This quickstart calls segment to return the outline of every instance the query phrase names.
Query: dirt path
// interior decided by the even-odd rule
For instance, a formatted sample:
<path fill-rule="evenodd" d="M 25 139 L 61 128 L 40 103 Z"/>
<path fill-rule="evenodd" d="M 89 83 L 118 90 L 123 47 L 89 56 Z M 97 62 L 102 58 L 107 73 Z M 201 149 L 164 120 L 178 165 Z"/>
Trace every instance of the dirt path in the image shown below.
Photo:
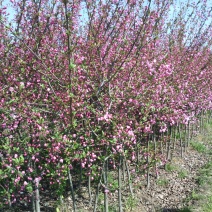
<path fill-rule="evenodd" d="M 128 211 L 139 212 L 147 212 L 162 211 L 166 212 L 183 211 L 207 212 L 212 211 L 212 165 L 211 161 L 212 151 L 212 133 L 209 128 L 205 133 L 205 135 L 200 135 L 194 140 L 186 153 L 182 159 L 179 152 L 175 152 L 173 156 L 172 161 L 165 166 L 165 169 L 161 167 L 159 177 L 157 180 L 153 175 L 151 181 L 151 186 L 147 191 L 145 185 L 136 191 L 136 205 L 137 206 Z"/>

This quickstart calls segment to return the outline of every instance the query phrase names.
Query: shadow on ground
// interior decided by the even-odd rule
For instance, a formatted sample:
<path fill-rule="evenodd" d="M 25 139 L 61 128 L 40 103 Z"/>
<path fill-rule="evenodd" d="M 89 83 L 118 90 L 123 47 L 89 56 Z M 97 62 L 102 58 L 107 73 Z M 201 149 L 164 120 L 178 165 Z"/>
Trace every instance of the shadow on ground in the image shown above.
<path fill-rule="evenodd" d="M 178 209 L 168 208 L 164 208 L 160 211 L 163 212 L 193 212 L 188 208 Z"/>

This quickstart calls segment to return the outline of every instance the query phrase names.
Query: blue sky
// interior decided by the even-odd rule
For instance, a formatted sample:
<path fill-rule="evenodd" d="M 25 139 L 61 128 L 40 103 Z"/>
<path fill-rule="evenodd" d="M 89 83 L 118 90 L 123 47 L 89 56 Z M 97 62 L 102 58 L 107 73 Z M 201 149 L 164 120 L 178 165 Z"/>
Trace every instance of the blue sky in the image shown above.
<path fill-rule="evenodd" d="M 10 5 L 10 1 L 8 0 L 2 0 L 2 4 L 3 6 L 7 6 L 7 11 L 9 14 L 9 19 L 12 19 L 14 15 L 14 10 Z"/>
<path fill-rule="evenodd" d="M 175 1 L 177 7 L 175 8 L 174 9 L 172 5 L 171 8 L 169 15 L 170 13 L 170 18 L 171 18 L 175 15 L 180 11 L 181 7 L 180 5 L 183 3 L 188 1 L 189 0 L 174 0 L 174 3 Z M 13 8 L 12 8 L 10 4 L 10 0 L 2 0 L 2 4 L 3 6 L 7 6 L 7 12 L 9 13 L 8 20 L 11 21 L 12 21 L 13 16 L 14 18 L 14 13 L 15 13 Z M 212 0 L 208 0 L 208 8 L 212 8 Z M 212 17 L 211 17 L 207 20 L 206 24 L 209 25 L 212 21 Z M 189 1 L 191 2 L 197 2 L 200 0 L 192 0 L 194 1 Z M 201 0 L 202 2 L 205 0 Z M 190 13 L 190 11 L 187 12 Z"/>

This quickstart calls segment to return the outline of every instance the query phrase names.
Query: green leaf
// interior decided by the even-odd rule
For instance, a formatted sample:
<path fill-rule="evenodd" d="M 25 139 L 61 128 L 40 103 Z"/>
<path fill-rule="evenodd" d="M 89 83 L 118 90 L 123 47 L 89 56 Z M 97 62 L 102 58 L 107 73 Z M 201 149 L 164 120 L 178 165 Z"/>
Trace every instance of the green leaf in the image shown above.
<path fill-rule="evenodd" d="M 74 94 L 73 93 L 69 93 L 69 97 L 72 98 L 74 97 Z"/>
<path fill-rule="evenodd" d="M 32 185 L 28 184 L 26 188 L 26 190 L 30 193 L 32 193 L 33 190 Z"/>
<path fill-rule="evenodd" d="M 70 69 L 73 69 L 77 66 L 73 63 L 71 63 L 69 66 Z"/>
<path fill-rule="evenodd" d="M 24 162 L 24 158 L 22 154 L 19 158 L 20 163 L 23 163 Z"/>
<path fill-rule="evenodd" d="M 17 158 L 13 159 L 12 159 L 15 163 L 16 165 L 19 164 L 19 159 Z"/>

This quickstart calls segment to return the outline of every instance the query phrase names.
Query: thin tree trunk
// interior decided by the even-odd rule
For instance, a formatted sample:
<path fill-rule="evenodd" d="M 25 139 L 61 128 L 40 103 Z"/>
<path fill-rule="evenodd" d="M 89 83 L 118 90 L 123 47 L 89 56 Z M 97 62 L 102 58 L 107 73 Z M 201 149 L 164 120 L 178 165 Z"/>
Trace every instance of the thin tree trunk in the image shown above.
<path fill-rule="evenodd" d="M 126 169 L 124 161 L 122 164 L 122 168 L 123 174 L 122 172 L 123 176 L 123 180 L 125 183 L 126 179 L 125 169 L 126 171 Z"/>
<path fill-rule="evenodd" d="M 121 169 L 122 161 L 122 157 L 123 156 L 119 155 L 119 159 L 118 172 L 118 187 L 119 185 L 118 192 L 118 200 L 119 208 L 119 212 L 123 212 L 122 205 L 122 196 L 121 192 L 122 194 L 122 190 L 121 175 Z"/>
<path fill-rule="evenodd" d="M 164 133 L 162 131 L 160 142 L 161 153 L 162 155 L 164 151 L 163 150 L 163 145 L 164 137 Z"/>
<path fill-rule="evenodd" d="M 79 180 L 78 186 L 78 190 L 82 189 L 81 188 L 82 178 L 82 172 L 83 174 L 82 170 L 82 166 L 80 166 Z"/>
<path fill-rule="evenodd" d="M 154 155 L 155 159 L 154 157 L 155 161 L 155 169 L 156 179 L 158 179 L 158 175 L 157 164 L 156 158 L 157 152 L 157 145 L 155 132 L 153 136 L 154 146 L 154 151 L 155 157 Z"/>
<path fill-rule="evenodd" d="M 146 177 L 147 181 L 147 188 L 151 187 L 150 186 L 150 172 L 149 168 L 150 170 L 149 163 L 149 147 L 150 137 L 150 133 L 149 136 L 147 139 L 147 179 Z"/>
<path fill-rule="evenodd" d="M 173 149 L 175 149 L 175 146 L 177 138 L 177 126 L 178 125 L 174 126 L 174 136 Z"/>
<path fill-rule="evenodd" d="M 187 147 L 189 147 L 190 140 L 191 134 L 190 136 L 191 132 L 191 128 L 190 130 L 191 126 L 191 124 L 189 120 L 188 125 L 188 130 L 187 143 Z"/>
<path fill-rule="evenodd" d="M 98 184 L 96 190 L 96 194 L 95 199 L 93 212 L 96 212 L 97 208 L 99 193 L 100 188 L 101 184 L 102 173 L 101 176 L 100 176 Z"/>
<path fill-rule="evenodd" d="M 169 139 L 168 140 L 167 153 L 167 160 L 170 160 L 171 154 L 171 149 L 172 135 L 172 128 L 170 125 L 170 130 L 169 129 L 167 133 L 168 135 L 169 130 L 170 132 L 170 136 L 168 137 Z"/>
<path fill-rule="evenodd" d="M 73 204 L 73 211 L 76 212 L 76 204 L 74 192 L 72 178 L 69 167 L 68 169 L 68 175 L 70 186 L 71 193 Z"/>
<path fill-rule="evenodd" d="M 88 178 L 88 187 L 89 199 L 89 203 L 91 206 L 92 200 L 91 187 L 91 175 L 89 175 Z"/>
<path fill-rule="evenodd" d="M 107 180 L 108 166 L 108 158 L 105 162 L 104 167 L 103 176 L 104 180 L 104 184 L 105 188 L 103 189 L 105 189 L 104 194 L 104 208 L 105 210 L 103 211 L 108 212 L 108 184 Z"/>
<path fill-rule="evenodd" d="M 194 133 L 194 124 L 195 123 L 191 124 L 191 138 L 189 139 L 193 139 Z"/>
<path fill-rule="evenodd" d="M 187 151 L 187 147 L 188 133 L 188 126 L 189 125 L 185 124 L 185 132 L 184 145 L 184 150 L 185 154 Z"/>
<path fill-rule="evenodd" d="M 39 186 L 39 181 L 36 181 L 35 184 L 35 200 L 36 212 L 40 212 L 40 201 Z"/>
<path fill-rule="evenodd" d="M 180 125 L 182 124 L 179 124 L 178 127 L 178 131 L 180 139 L 180 145 L 181 153 L 181 157 L 183 157 L 183 147 L 182 140 L 181 129 Z"/>
<path fill-rule="evenodd" d="M 139 149 L 140 151 L 139 147 L 139 143 L 141 143 L 141 135 L 139 135 L 139 142 L 136 143 L 136 171 L 139 171 Z"/>
<path fill-rule="evenodd" d="M 33 191 L 32 198 L 32 211 L 35 212 L 36 212 L 35 198 L 34 194 L 35 196 L 35 193 Z"/>
<path fill-rule="evenodd" d="M 128 178 L 128 182 L 130 191 L 132 198 L 134 196 L 133 191 L 132 185 L 131 182 L 131 177 L 129 168 L 127 162 L 126 158 L 124 159 L 127 172 Z"/>

